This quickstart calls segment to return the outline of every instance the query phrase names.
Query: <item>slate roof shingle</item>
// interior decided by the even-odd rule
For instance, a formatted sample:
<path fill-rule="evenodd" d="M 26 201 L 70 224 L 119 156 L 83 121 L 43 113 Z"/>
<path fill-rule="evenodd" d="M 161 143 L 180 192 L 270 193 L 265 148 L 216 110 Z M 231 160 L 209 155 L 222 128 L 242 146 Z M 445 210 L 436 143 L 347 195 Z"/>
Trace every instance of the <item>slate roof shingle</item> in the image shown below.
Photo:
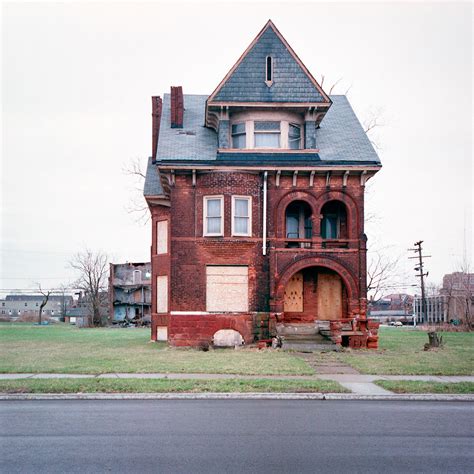
<path fill-rule="evenodd" d="M 268 27 L 257 41 L 244 57 L 240 63 L 213 98 L 212 101 L 233 102 L 325 102 L 324 98 L 284 44 L 274 31 L 272 27 Z M 265 62 L 267 56 L 271 56 L 273 60 L 273 84 L 269 88 L 265 82 Z"/>
<path fill-rule="evenodd" d="M 380 164 L 379 158 L 351 107 L 347 97 L 340 95 L 335 95 L 330 97 L 333 103 L 316 132 L 316 146 L 319 150 L 317 164 L 322 165 L 332 163 L 336 164 L 365 163 Z M 216 132 L 203 126 L 206 95 L 184 95 L 185 112 L 183 129 L 171 129 L 170 124 L 170 99 L 169 94 L 164 94 L 163 112 L 158 145 L 157 161 L 174 161 L 205 162 L 218 160 L 217 147 L 217 136 Z M 292 155 L 287 154 L 288 164 L 292 165 Z M 259 153 L 254 153 L 254 159 L 258 159 Z"/>

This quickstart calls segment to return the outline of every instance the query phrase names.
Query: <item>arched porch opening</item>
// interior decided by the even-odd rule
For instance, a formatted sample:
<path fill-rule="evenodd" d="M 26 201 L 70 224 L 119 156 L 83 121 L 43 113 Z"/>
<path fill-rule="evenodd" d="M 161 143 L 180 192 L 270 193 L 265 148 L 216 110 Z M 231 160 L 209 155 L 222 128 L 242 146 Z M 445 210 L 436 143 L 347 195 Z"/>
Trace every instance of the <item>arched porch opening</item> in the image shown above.
<path fill-rule="evenodd" d="M 349 294 L 347 286 L 339 273 L 329 268 L 322 266 L 310 266 L 298 270 L 289 278 L 284 287 L 283 296 L 283 313 L 282 322 L 292 324 L 306 324 L 321 321 L 341 320 L 349 317 Z"/>

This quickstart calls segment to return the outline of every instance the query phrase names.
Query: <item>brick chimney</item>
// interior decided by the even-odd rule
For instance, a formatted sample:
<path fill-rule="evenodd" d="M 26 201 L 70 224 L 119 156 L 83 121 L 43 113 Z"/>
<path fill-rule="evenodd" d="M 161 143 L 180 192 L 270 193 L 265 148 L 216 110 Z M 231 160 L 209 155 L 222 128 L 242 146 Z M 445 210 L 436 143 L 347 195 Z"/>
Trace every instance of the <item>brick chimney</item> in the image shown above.
<path fill-rule="evenodd" d="M 155 161 L 156 159 L 157 149 L 159 134 L 161 118 L 162 110 L 162 99 L 158 96 L 152 96 L 152 160 Z"/>
<path fill-rule="evenodd" d="M 173 87 L 172 85 L 171 90 L 171 128 L 183 128 L 184 104 L 183 97 L 183 93 L 182 86 Z"/>

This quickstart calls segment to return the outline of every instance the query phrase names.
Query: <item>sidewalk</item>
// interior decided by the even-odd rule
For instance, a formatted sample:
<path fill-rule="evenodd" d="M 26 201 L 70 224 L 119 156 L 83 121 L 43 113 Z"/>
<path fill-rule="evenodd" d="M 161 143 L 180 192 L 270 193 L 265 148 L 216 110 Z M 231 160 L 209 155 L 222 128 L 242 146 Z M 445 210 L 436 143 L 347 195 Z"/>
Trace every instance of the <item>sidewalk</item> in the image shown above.
<path fill-rule="evenodd" d="M 247 380 L 258 379 L 285 380 L 331 380 L 339 383 L 344 387 L 350 390 L 353 395 L 370 396 L 384 396 L 388 395 L 393 396 L 393 393 L 372 383 L 377 380 L 409 380 L 431 382 L 453 383 L 460 382 L 474 382 L 474 376 L 438 376 L 416 375 L 374 375 L 352 374 L 318 374 L 310 376 L 272 375 L 256 375 L 218 374 L 199 374 L 195 373 L 191 374 L 179 373 L 145 373 L 141 374 L 133 373 L 82 374 L 68 374 L 42 373 L 40 374 L 0 374 L 0 380 L 27 379 L 50 379 L 99 378 L 104 379 L 117 378 L 128 379 L 132 378 L 139 379 L 185 379 L 198 380 L 239 379 Z"/>

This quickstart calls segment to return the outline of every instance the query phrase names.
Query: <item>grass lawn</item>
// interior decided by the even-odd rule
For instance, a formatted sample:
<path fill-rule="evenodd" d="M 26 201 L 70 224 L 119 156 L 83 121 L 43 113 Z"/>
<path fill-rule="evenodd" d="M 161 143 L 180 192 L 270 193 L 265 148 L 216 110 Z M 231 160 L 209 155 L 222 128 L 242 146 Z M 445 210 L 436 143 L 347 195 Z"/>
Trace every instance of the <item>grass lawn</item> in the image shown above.
<path fill-rule="evenodd" d="M 0 323 L 0 373 L 74 373 L 93 374 L 117 372 L 128 373 L 142 372 L 183 373 L 221 373 L 251 375 L 310 375 L 314 372 L 297 354 L 278 351 L 259 351 L 252 349 L 226 349 L 204 352 L 192 349 L 171 349 L 164 343 L 150 343 L 148 329 L 79 329 L 70 325 L 35 326 L 27 323 L 21 324 Z M 380 328 L 379 350 L 357 350 L 341 352 L 313 353 L 314 362 L 338 361 L 352 366 L 362 373 L 382 375 L 470 375 L 474 373 L 474 333 L 444 333 L 445 348 L 434 351 L 423 352 L 424 343 L 428 341 L 427 332 L 402 328 Z"/>
<path fill-rule="evenodd" d="M 309 381 L 267 380 L 263 379 L 247 380 L 232 379 L 224 380 L 175 380 L 153 379 L 102 379 L 88 378 L 86 379 L 33 379 L 0 381 L 0 392 L 5 393 L 95 393 L 99 392 L 118 393 L 197 392 L 219 392 L 223 393 L 236 392 L 275 392 L 298 393 L 311 392 L 326 393 L 349 392 L 336 382 L 323 380 Z"/>
<path fill-rule="evenodd" d="M 438 350 L 425 352 L 423 348 L 428 339 L 426 331 L 414 330 L 406 328 L 396 328 L 384 327 L 379 330 L 379 350 L 356 350 L 333 354 L 322 354 L 328 359 L 332 358 L 348 364 L 364 374 L 391 375 L 469 375 L 474 374 L 474 333 L 450 332 L 443 333 L 444 347 Z"/>
<path fill-rule="evenodd" d="M 474 382 L 447 383 L 437 382 L 411 381 L 389 381 L 382 380 L 374 382 L 374 383 L 386 389 L 396 393 L 425 393 L 448 394 L 470 394 L 474 393 Z"/>
<path fill-rule="evenodd" d="M 282 352 L 224 349 L 205 352 L 189 349 L 169 349 L 165 343 L 151 343 L 149 329 L 79 329 L 73 326 L 59 324 L 48 326 L 36 326 L 26 323 L 22 324 L 0 323 L 0 373 L 74 373 L 93 374 L 119 372 L 126 373 L 150 373 L 154 372 L 169 373 L 222 373 L 252 375 L 310 375 L 315 372 L 301 359 L 293 355 Z"/>

